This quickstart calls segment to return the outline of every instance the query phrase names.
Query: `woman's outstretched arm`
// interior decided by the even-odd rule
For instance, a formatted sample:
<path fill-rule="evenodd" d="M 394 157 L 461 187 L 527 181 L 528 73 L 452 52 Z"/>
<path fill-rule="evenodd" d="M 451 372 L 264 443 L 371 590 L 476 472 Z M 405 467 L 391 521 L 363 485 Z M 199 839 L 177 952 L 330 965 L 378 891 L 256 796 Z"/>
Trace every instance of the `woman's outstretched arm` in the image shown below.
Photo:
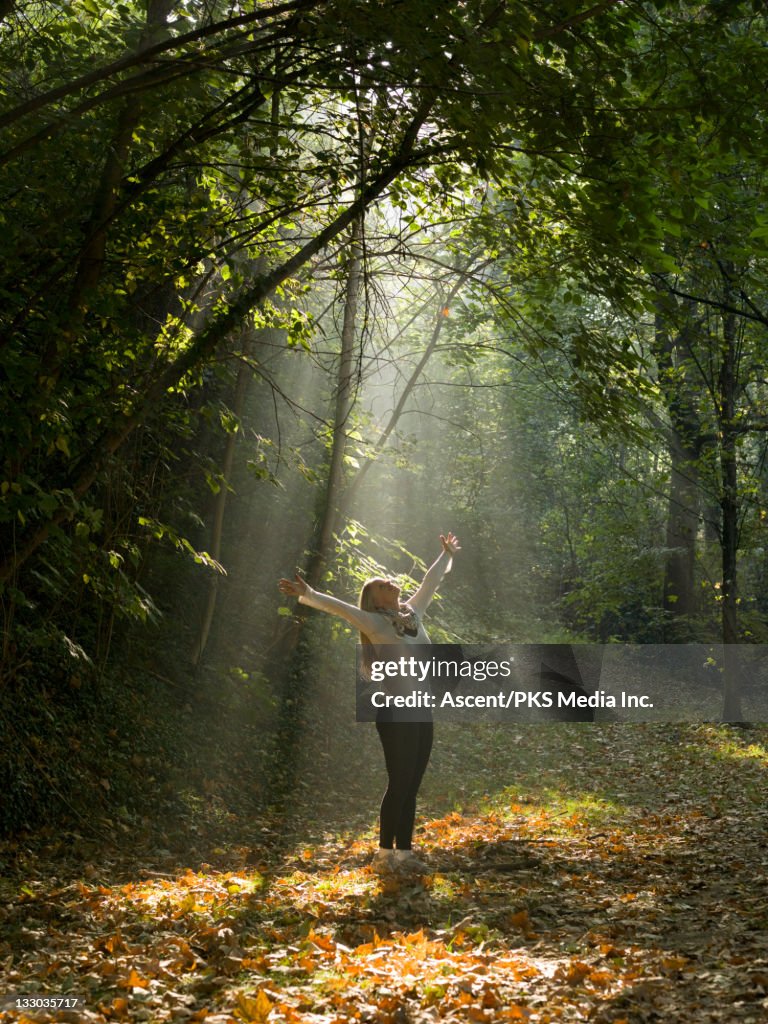
<path fill-rule="evenodd" d="M 442 550 L 440 555 L 428 570 L 420 586 L 413 596 L 408 599 L 407 604 L 415 610 L 419 615 L 423 615 L 439 586 L 443 578 L 451 569 L 453 555 L 461 549 L 458 539 L 453 533 L 449 532 L 445 535 L 440 535 Z"/>
<path fill-rule="evenodd" d="M 377 616 L 373 613 L 364 611 L 355 605 L 342 601 L 329 595 L 318 592 L 312 589 L 297 573 L 292 581 L 283 577 L 277 584 L 281 592 L 287 595 L 297 597 L 299 602 L 344 619 L 357 629 L 363 632 L 369 632 L 378 622 Z"/>

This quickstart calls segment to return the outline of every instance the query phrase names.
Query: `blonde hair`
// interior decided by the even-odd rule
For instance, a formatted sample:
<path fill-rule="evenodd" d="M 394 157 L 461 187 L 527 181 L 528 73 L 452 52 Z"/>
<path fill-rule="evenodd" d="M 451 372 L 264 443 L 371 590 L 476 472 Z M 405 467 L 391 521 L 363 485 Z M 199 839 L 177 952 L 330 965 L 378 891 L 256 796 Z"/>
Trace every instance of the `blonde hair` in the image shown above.
<path fill-rule="evenodd" d="M 376 584 L 388 582 L 385 578 L 375 577 L 366 581 L 361 590 L 358 603 L 361 610 L 368 612 L 374 612 L 378 610 L 374 604 L 371 592 L 371 587 Z M 362 653 L 362 664 L 366 674 L 370 673 L 371 665 L 373 658 L 373 644 L 369 637 L 364 632 L 360 631 L 360 642 L 363 648 Z"/>

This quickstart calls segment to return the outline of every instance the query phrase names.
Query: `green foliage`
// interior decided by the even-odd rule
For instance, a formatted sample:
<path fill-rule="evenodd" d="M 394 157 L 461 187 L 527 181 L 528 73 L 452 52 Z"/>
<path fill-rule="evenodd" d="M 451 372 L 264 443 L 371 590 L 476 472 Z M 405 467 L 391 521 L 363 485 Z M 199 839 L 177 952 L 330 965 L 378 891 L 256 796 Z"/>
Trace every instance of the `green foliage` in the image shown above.
<path fill-rule="evenodd" d="M 477 579 L 461 578 L 434 616 L 449 636 L 532 639 L 566 630 L 590 636 L 652 638 L 659 629 L 667 433 L 682 405 L 693 402 L 702 439 L 698 470 L 710 499 L 723 492 L 716 434 L 724 424 L 713 386 L 724 319 L 724 284 L 740 318 L 740 390 L 734 422 L 749 635 L 764 606 L 764 364 L 766 225 L 763 180 L 766 128 L 756 83 L 765 80 L 765 17 L 758 4 L 613 4 L 587 11 L 575 4 L 331 0 L 229 8 L 192 2 L 162 18 L 162 5 L 86 1 L 14 7 L 0 28 L 0 227 L 0 581 L 10 653 L 16 634 L 40 651 L 81 651 L 97 673 L 109 673 L 115 623 L 178 631 L 178 651 L 195 631 L 202 585 L 217 572 L 225 600 L 257 617 L 252 642 L 213 636 L 222 663 L 261 680 L 274 603 L 266 592 L 282 562 L 301 561 L 329 440 L 347 251 L 342 245 L 356 196 L 366 211 L 366 320 L 359 319 L 358 404 L 350 415 L 343 473 L 356 507 L 341 510 L 337 560 L 325 582 L 348 592 L 386 566 L 414 586 L 442 528 L 472 537 Z M 658 360 L 652 317 L 678 333 L 694 302 L 696 333 L 671 367 Z M 255 398 L 244 416 L 235 413 L 233 366 L 252 368 Z M 229 501 L 222 557 L 209 555 L 216 502 Z M 241 458 L 230 473 L 224 462 L 230 440 Z M 18 647 L 6 671 L 20 680 Z M 718 598 L 712 585 L 702 619 Z"/>

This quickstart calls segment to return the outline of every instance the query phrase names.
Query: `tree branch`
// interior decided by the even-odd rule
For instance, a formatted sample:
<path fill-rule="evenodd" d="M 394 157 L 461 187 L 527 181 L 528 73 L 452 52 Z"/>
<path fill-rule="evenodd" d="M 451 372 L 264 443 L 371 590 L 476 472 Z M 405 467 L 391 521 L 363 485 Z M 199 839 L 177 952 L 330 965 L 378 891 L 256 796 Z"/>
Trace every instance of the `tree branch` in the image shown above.
<path fill-rule="evenodd" d="M 605 0 L 605 2 L 597 4 L 593 7 L 571 18 L 566 19 L 547 30 L 534 35 L 534 40 L 539 41 L 551 38 L 555 35 L 572 28 L 603 13 L 612 8 L 623 4 L 625 0 Z"/>
<path fill-rule="evenodd" d="M 468 266 L 461 274 L 447 294 L 441 299 L 440 306 L 430 340 L 408 380 L 402 392 L 386 426 L 375 445 L 371 456 L 349 483 L 344 496 L 344 501 L 349 501 L 352 494 L 356 491 L 376 457 L 385 447 L 401 416 L 406 404 L 426 365 L 437 346 L 445 319 L 444 309 L 473 274 Z"/>
<path fill-rule="evenodd" d="M 436 100 L 436 96 L 431 93 L 422 98 L 402 136 L 400 145 L 386 167 L 371 180 L 358 198 L 312 239 L 281 265 L 259 279 L 230 305 L 225 313 L 217 317 L 202 329 L 186 350 L 164 369 L 119 423 L 100 437 L 75 467 L 65 488 L 78 500 L 90 489 L 106 461 L 123 445 L 133 432 L 147 417 L 156 404 L 193 369 L 203 363 L 243 320 L 249 312 L 325 247 L 368 208 L 405 168 L 420 159 L 413 151 L 420 131 Z M 48 538 L 52 529 L 67 519 L 70 510 L 62 506 L 48 521 L 38 526 L 19 547 L 0 567 L 0 583 L 5 582 Z"/>
<path fill-rule="evenodd" d="M 722 312 L 731 314 L 763 324 L 768 326 L 768 315 L 763 314 L 750 300 L 748 304 L 755 312 L 751 313 L 722 301 L 710 299 L 688 293 L 676 288 L 667 281 L 664 274 L 652 272 L 651 276 L 656 283 L 662 285 L 671 295 L 690 301 L 718 309 Z M 742 293 L 741 297 L 747 301 Z"/>
<path fill-rule="evenodd" d="M 5 128 L 26 115 L 37 111 L 65 97 L 111 77 L 132 67 L 147 63 L 159 55 L 234 28 L 240 28 L 270 18 L 275 18 L 283 14 L 303 13 L 323 4 L 328 0 L 291 0 L 291 2 L 271 8 L 260 8 L 253 12 L 207 26 L 152 46 L 141 53 L 135 53 L 104 66 L 17 106 L 0 117 L 0 128 Z"/>

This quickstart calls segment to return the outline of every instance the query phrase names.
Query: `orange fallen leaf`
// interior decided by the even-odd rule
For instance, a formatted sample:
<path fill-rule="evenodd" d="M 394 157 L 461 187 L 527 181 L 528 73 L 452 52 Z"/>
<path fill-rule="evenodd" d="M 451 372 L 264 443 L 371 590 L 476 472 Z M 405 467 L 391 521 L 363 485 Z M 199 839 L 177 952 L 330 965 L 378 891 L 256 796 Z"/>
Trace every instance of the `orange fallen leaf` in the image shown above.
<path fill-rule="evenodd" d="M 661 963 L 665 971 L 671 971 L 673 972 L 681 970 L 687 965 L 688 961 L 687 957 L 679 955 L 672 955 L 670 956 L 663 957 Z"/>
<path fill-rule="evenodd" d="M 118 982 L 118 987 L 123 988 L 149 988 L 149 980 L 140 976 L 134 968 L 131 968 L 128 978 Z"/>
<path fill-rule="evenodd" d="M 513 1020 L 517 1021 L 522 1020 L 527 1020 L 531 1012 L 527 1008 L 512 1004 L 496 1014 L 496 1019 L 507 1020 Z"/>
<path fill-rule="evenodd" d="M 249 1024 L 264 1024 L 273 1008 L 274 1004 L 264 990 L 260 990 L 254 998 L 242 992 L 238 993 L 236 999 L 238 1007 L 237 1014 Z"/>
<path fill-rule="evenodd" d="M 103 977 L 110 977 L 118 972 L 118 965 L 114 962 L 105 960 L 100 964 L 93 968 L 94 972 Z"/>
<path fill-rule="evenodd" d="M 307 936 L 307 941 L 312 943 L 321 949 L 328 952 L 334 952 L 336 948 L 336 944 L 327 936 L 315 932 L 314 929 L 311 928 Z"/>
<path fill-rule="evenodd" d="M 591 984 L 598 988 L 605 988 L 615 980 L 615 976 L 611 971 L 605 970 L 594 970 L 589 973 L 588 978 Z"/>
<path fill-rule="evenodd" d="M 266 957 L 261 956 L 257 958 L 249 957 L 243 958 L 241 965 L 242 969 L 247 970 L 255 970 L 264 973 L 270 968 Z"/>
<path fill-rule="evenodd" d="M 601 954 L 607 957 L 621 957 L 624 955 L 623 951 L 610 942 L 603 942 L 598 947 Z"/>
<path fill-rule="evenodd" d="M 511 926 L 520 930 L 527 937 L 531 937 L 535 934 L 533 928 L 527 908 L 514 914 L 510 915 L 508 919 Z"/>
<path fill-rule="evenodd" d="M 122 936 L 121 930 L 118 928 L 115 934 L 97 944 L 107 951 L 113 953 L 126 950 L 126 946 Z"/>
<path fill-rule="evenodd" d="M 581 983 L 593 971 L 590 965 L 580 961 L 572 961 L 567 968 L 559 968 L 554 977 L 560 978 L 570 985 L 576 985 Z"/>
<path fill-rule="evenodd" d="M 123 997 L 116 997 L 109 1006 L 105 1006 L 101 1005 L 100 1008 L 105 1014 L 112 1017 L 116 1016 L 120 1017 L 126 1014 L 128 1010 L 128 1000 Z"/>

